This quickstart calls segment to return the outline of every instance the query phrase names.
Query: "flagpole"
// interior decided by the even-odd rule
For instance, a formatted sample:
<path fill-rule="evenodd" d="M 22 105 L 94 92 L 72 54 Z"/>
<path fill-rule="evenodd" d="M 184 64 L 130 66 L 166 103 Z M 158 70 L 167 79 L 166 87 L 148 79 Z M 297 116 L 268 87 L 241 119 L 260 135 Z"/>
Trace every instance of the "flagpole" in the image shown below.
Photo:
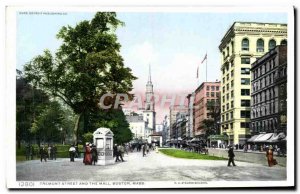
<path fill-rule="evenodd" d="M 207 51 L 206 54 L 206 83 L 207 81 L 207 59 L 208 61 L 207 56 Z"/>
<path fill-rule="evenodd" d="M 199 76 L 200 78 L 199 73 L 199 68 L 200 68 L 198 63 L 197 74 L 197 89 L 199 85 Z"/>

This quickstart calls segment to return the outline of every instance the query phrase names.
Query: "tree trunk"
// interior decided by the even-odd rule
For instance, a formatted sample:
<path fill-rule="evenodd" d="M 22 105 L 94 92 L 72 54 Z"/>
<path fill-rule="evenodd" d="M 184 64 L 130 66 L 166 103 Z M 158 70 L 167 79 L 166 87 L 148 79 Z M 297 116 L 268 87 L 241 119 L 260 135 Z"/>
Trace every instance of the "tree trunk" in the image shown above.
<path fill-rule="evenodd" d="M 73 139 L 74 145 L 77 145 L 78 141 L 78 133 L 80 121 L 82 114 L 81 112 L 78 116 L 77 114 L 77 117 L 74 128 L 73 133 Z"/>
<path fill-rule="evenodd" d="M 17 139 L 17 148 L 20 149 L 21 147 L 21 140 L 19 139 Z"/>

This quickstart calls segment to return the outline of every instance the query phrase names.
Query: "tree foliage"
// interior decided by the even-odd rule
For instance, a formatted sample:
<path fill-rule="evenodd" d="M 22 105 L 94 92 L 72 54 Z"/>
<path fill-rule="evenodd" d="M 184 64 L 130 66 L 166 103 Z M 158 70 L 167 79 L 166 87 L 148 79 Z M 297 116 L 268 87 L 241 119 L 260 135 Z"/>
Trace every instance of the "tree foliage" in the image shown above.
<path fill-rule="evenodd" d="M 68 26 L 63 26 L 56 36 L 63 42 L 57 51 L 53 56 L 49 50 L 45 50 L 43 54 L 35 57 L 33 60 L 26 64 L 24 68 L 26 77 L 35 86 L 44 90 L 48 93 L 61 99 L 72 109 L 77 116 L 74 129 L 74 139 L 77 143 L 77 134 L 82 115 L 87 112 L 94 109 L 98 109 L 99 100 L 102 95 L 109 92 L 115 95 L 118 93 L 126 93 L 131 97 L 130 91 L 132 90 L 132 81 L 137 78 L 131 74 L 131 69 L 124 66 L 123 59 L 120 53 L 121 46 L 117 41 L 117 37 L 115 33 L 115 29 L 124 23 L 116 18 L 116 13 L 112 12 L 98 12 L 90 22 L 86 20 L 79 23 L 74 27 Z M 114 103 L 114 99 L 110 102 Z"/>
<path fill-rule="evenodd" d="M 107 110 L 100 110 L 92 112 L 91 111 L 89 117 L 90 119 L 88 124 L 89 128 L 89 132 L 94 132 L 97 128 L 104 127 L 110 128 L 114 134 L 114 141 L 119 144 L 120 143 L 124 143 L 128 142 L 133 139 L 131 138 L 133 137 L 130 129 L 129 128 L 129 124 L 126 119 L 126 117 L 121 109 L 111 109 Z"/>
<path fill-rule="evenodd" d="M 216 99 L 218 100 L 212 100 L 207 102 L 206 106 L 208 111 L 208 115 L 212 117 L 208 119 L 205 119 L 203 122 L 204 127 L 205 125 L 206 131 L 205 136 L 206 138 L 211 135 L 218 134 L 220 133 L 219 125 L 220 119 L 220 99 Z"/>
<path fill-rule="evenodd" d="M 38 142 L 49 143 L 56 142 L 60 141 L 61 136 L 60 135 L 63 127 L 63 123 L 64 117 L 63 112 L 59 103 L 54 101 L 45 106 L 41 114 L 37 117 L 35 119 L 33 123 L 31 128 L 31 132 L 36 135 Z"/>
<path fill-rule="evenodd" d="M 21 71 L 17 70 L 16 87 L 16 134 L 17 146 L 19 149 L 22 140 L 29 142 L 33 139 L 32 133 L 30 131 L 31 126 L 36 117 L 40 115 L 44 108 L 49 102 L 49 99 L 46 93 L 41 90 L 35 88 L 31 86 L 23 76 Z"/>

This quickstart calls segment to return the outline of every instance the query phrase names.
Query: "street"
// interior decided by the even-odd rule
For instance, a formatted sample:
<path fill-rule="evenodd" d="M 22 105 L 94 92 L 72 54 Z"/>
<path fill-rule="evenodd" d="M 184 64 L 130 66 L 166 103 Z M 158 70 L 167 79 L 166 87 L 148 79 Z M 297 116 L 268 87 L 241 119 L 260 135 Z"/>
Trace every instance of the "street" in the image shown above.
<path fill-rule="evenodd" d="M 125 162 L 119 162 L 113 165 L 105 166 L 85 166 L 82 161 L 82 159 L 75 159 L 75 162 L 69 162 L 69 159 L 58 159 L 55 161 L 50 160 L 42 163 L 38 160 L 18 162 L 16 166 L 17 170 L 17 181 L 77 181 L 81 180 L 90 181 L 180 181 L 247 181 L 265 181 L 286 180 L 286 168 L 278 165 L 270 168 L 266 165 L 242 162 L 236 161 L 236 167 L 227 167 L 227 160 L 204 160 L 184 159 L 174 158 L 152 151 L 146 157 L 142 157 L 142 152 L 136 152 L 130 153 L 124 157 Z"/>

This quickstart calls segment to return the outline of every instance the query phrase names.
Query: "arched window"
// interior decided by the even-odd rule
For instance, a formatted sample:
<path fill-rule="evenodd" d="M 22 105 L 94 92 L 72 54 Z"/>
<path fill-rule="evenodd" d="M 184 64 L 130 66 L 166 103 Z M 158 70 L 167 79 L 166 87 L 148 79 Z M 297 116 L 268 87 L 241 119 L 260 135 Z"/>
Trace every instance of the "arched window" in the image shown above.
<path fill-rule="evenodd" d="M 285 39 L 281 41 L 280 45 L 287 45 L 287 39 L 286 41 Z"/>
<path fill-rule="evenodd" d="M 246 38 L 245 37 L 242 41 L 242 46 L 241 44 L 242 48 L 242 51 L 249 51 L 249 40 Z"/>
<path fill-rule="evenodd" d="M 233 55 L 234 52 L 234 42 L 231 42 L 231 49 Z"/>
<path fill-rule="evenodd" d="M 256 48 L 257 46 L 257 52 L 264 52 L 264 41 L 262 39 L 258 39 L 257 42 Z"/>
<path fill-rule="evenodd" d="M 269 41 L 269 50 L 270 50 L 276 47 L 276 41 L 273 39 Z"/>

